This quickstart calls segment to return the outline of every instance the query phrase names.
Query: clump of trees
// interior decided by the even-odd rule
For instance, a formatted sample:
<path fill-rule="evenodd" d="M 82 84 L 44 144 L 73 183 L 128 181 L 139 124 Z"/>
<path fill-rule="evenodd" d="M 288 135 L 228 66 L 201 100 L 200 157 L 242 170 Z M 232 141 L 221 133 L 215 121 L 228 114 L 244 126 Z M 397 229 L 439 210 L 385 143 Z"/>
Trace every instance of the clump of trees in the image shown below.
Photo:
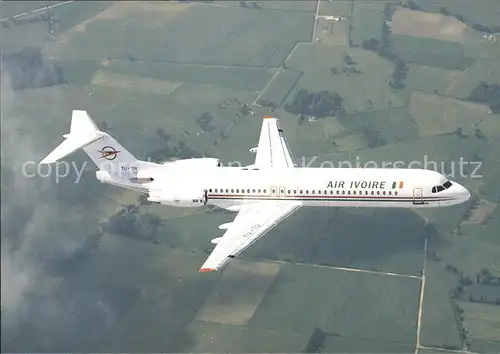
<path fill-rule="evenodd" d="M 212 115 L 208 112 L 204 112 L 196 121 L 198 125 L 203 131 L 208 132 L 212 131 L 216 128 L 210 123 L 212 123 L 214 119 Z"/>
<path fill-rule="evenodd" d="M 342 105 L 343 99 L 335 92 L 322 91 L 318 92 L 310 92 L 307 90 L 300 90 L 296 95 L 294 99 L 291 103 L 285 105 L 284 108 L 287 112 L 302 116 L 306 115 L 320 118 L 343 115 L 346 112 Z"/>
<path fill-rule="evenodd" d="M 200 153 L 189 148 L 183 140 L 179 140 L 177 143 L 173 140 L 169 134 L 165 132 L 162 128 L 159 128 L 156 133 L 160 141 L 160 147 L 149 152 L 146 158 L 154 162 L 159 163 L 166 160 L 174 158 L 183 158 L 202 157 Z"/>
<path fill-rule="evenodd" d="M 488 104 L 492 113 L 500 113 L 500 85 L 496 84 L 486 84 L 485 82 L 481 82 L 471 93 L 467 98 L 467 100 L 478 103 L 484 103 Z"/>
<path fill-rule="evenodd" d="M 10 82 L 13 90 L 20 90 L 32 88 L 39 88 L 53 86 L 67 83 L 60 66 L 54 62 L 44 58 L 40 49 L 32 47 L 25 47 L 18 53 L 10 55 L 4 57 L 5 67 L 10 78 Z"/>
<path fill-rule="evenodd" d="M 382 138 L 382 135 L 379 130 L 374 127 L 370 124 L 367 125 L 357 130 L 364 135 L 369 147 L 373 148 L 385 145 L 386 143 L 385 139 Z"/>
<path fill-rule="evenodd" d="M 392 78 L 389 84 L 393 89 L 401 89 L 405 88 L 404 80 L 406 79 L 409 69 L 405 62 L 396 55 L 392 50 L 391 29 L 385 20 L 383 23 L 381 40 L 374 38 L 366 39 L 362 41 L 362 47 L 367 50 L 373 51 L 382 57 L 393 62 L 394 64 L 394 70 L 392 74 Z M 386 16 L 392 17 L 391 6 L 387 4 L 385 12 L 387 12 Z"/>
<path fill-rule="evenodd" d="M 118 213 L 110 217 L 108 221 L 104 226 L 104 230 L 110 233 L 144 241 L 158 243 L 157 237 L 161 228 L 165 223 L 154 214 L 150 213 L 138 213 L 136 205 L 131 204 L 125 208 L 118 211 Z"/>

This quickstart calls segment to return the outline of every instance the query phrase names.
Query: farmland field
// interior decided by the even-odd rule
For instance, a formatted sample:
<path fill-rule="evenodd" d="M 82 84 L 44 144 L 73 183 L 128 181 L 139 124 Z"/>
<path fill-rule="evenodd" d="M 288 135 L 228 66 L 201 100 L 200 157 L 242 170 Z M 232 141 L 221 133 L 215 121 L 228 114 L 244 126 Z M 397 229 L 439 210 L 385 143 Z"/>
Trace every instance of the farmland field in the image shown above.
<path fill-rule="evenodd" d="M 460 43 L 431 38 L 422 38 L 398 34 L 393 36 L 393 44 L 395 53 L 403 60 L 419 65 L 438 67 L 457 70 L 462 70 L 466 68 L 470 65 L 471 61 L 466 58 L 464 46 Z"/>

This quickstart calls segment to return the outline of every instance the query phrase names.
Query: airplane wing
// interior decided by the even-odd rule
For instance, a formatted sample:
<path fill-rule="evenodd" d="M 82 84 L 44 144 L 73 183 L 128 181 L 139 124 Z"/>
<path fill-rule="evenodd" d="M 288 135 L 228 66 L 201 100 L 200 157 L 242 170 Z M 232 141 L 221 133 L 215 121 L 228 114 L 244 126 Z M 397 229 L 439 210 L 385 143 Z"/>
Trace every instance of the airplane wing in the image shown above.
<path fill-rule="evenodd" d="M 290 150 L 282 129 L 280 127 L 278 119 L 270 116 L 265 116 L 263 120 L 257 151 L 256 158 L 254 166 L 259 168 L 264 167 L 289 167 L 291 168 L 296 167 L 296 163 Z"/>
<path fill-rule="evenodd" d="M 243 205 L 234 220 L 224 234 L 218 241 L 214 249 L 200 269 L 199 272 L 206 272 L 215 271 L 220 269 L 258 240 L 279 223 L 295 211 L 300 208 L 301 203 L 295 202 L 282 201 L 278 203 L 269 201 L 258 202 L 258 203 Z"/>

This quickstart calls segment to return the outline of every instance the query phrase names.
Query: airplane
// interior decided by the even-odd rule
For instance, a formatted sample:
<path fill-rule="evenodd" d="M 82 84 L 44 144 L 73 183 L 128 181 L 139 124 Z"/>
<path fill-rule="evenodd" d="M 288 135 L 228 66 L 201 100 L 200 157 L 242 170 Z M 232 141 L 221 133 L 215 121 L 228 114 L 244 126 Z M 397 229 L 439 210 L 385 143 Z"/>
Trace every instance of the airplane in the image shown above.
<path fill-rule="evenodd" d="M 99 130 L 85 110 L 73 110 L 69 134 L 62 135 L 66 139 L 43 159 L 40 164 L 54 163 L 79 149 L 83 150 L 97 166 L 96 178 L 104 183 L 137 191 L 146 194 L 151 202 L 182 208 L 201 208 L 211 205 L 237 213 L 233 221 L 219 226 L 224 232 L 222 236 L 211 240 L 215 247 L 198 271 L 207 272 L 223 270 L 227 264 L 266 234 L 283 220 L 304 206 L 314 207 L 429 208 L 444 207 L 462 203 L 470 199 L 470 192 L 461 185 L 432 170 L 420 169 L 373 168 L 322 168 L 298 167 L 277 117 L 263 116 L 258 146 L 249 150 L 256 154 L 254 164 L 243 167 L 224 167 L 220 159 L 209 157 L 185 159 L 160 163 L 141 161 L 135 157 L 107 133 Z"/>

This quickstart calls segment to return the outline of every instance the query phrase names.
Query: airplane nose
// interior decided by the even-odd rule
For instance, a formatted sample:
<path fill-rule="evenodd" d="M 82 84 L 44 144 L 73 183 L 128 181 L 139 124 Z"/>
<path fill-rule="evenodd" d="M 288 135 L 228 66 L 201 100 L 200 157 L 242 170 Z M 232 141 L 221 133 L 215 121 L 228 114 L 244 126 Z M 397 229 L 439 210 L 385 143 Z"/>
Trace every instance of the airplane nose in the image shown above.
<path fill-rule="evenodd" d="M 461 185 L 457 183 L 457 192 L 461 199 L 462 199 L 465 201 L 469 200 L 471 196 L 470 192 L 464 187 Z"/>

